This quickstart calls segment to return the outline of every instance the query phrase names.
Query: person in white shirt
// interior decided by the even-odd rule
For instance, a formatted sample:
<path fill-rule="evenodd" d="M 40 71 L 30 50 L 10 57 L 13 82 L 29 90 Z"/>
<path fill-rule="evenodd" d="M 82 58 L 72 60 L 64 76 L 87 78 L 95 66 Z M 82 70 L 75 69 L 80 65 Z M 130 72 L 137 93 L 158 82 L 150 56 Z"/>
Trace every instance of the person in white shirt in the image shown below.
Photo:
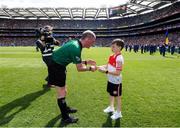
<path fill-rule="evenodd" d="M 121 71 L 122 73 L 122 67 L 124 63 L 124 60 L 122 55 L 121 52 L 124 47 L 124 41 L 120 39 L 114 39 L 112 42 L 111 49 L 113 53 L 109 58 L 108 63 L 108 64 L 100 66 L 98 66 L 99 71 L 103 73 L 106 73 L 107 75 L 108 80 L 107 85 L 107 92 L 109 93 L 110 97 L 110 105 L 105 109 L 104 110 L 105 113 L 111 113 L 112 111 L 113 115 L 110 117 L 114 120 L 119 119 L 117 118 L 122 118 L 121 109 L 121 104 L 122 86 L 122 76 Z M 117 109 L 115 112 L 114 105 L 114 101 L 115 97 L 117 100 Z"/>

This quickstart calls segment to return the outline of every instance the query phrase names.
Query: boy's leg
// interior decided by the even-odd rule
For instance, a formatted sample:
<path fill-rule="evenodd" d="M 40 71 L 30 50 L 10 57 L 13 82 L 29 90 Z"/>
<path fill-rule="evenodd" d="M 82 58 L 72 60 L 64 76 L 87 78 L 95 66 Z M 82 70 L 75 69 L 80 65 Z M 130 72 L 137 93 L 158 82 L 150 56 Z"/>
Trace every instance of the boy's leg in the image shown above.
<path fill-rule="evenodd" d="M 110 105 L 109 106 L 113 108 L 114 108 L 114 101 L 113 90 L 113 86 L 115 85 L 111 84 L 113 83 L 107 82 L 107 91 L 109 94 L 109 103 Z"/>
<path fill-rule="evenodd" d="M 107 108 L 103 110 L 105 113 L 109 113 L 114 112 L 114 96 L 109 95 L 111 96 L 109 96 L 110 104 Z"/>
<path fill-rule="evenodd" d="M 115 89 L 117 93 L 116 92 L 117 106 L 117 111 L 115 111 L 111 117 L 114 121 L 115 120 L 122 117 L 121 110 L 121 100 L 122 88 L 122 84 L 119 85 L 115 87 L 118 87 Z"/>
<path fill-rule="evenodd" d="M 122 92 L 122 83 L 120 83 L 118 87 L 118 91 L 117 102 L 117 112 L 121 112 L 121 108 L 122 110 L 121 106 L 122 102 L 121 98 Z"/>
<path fill-rule="evenodd" d="M 111 117 L 111 119 L 115 120 L 121 118 L 122 118 L 121 109 L 121 96 L 118 96 L 116 97 L 117 101 L 117 111 L 115 111 Z"/>
<path fill-rule="evenodd" d="M 122 108 L 121 107 L 121 96 L 118 96 L 116 97 L 117 101 L 117 112 L 121 112 Z"/>
<path fill-rule="evenodd" d="M 114 108 L 114 98 L 115 100 L 114 96 L 109 95 L 111 96 L 109 96 L 110 100 L 110 107 Z"/>
<path fill-rule="evenodd" d="M 106 113 L 114 112 L 114 96 L 112 95 L 113 91 L 113 87 L 112 83 L 108 82 L 107 85 L 107 91 L 109 94 L 109 106 L 105 109 L 104 110 L 105 114 Z"/>

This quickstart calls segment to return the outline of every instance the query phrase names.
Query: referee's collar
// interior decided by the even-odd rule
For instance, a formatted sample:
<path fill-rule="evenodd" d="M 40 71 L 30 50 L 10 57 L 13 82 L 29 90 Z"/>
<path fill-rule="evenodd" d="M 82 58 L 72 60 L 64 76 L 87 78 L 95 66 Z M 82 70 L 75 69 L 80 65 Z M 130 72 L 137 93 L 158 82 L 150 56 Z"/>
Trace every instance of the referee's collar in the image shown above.
<path fill-rule="evenodd" d="M 80 40 L 78 40 L 79 45 L 82 51 L 82 44 Z"/>

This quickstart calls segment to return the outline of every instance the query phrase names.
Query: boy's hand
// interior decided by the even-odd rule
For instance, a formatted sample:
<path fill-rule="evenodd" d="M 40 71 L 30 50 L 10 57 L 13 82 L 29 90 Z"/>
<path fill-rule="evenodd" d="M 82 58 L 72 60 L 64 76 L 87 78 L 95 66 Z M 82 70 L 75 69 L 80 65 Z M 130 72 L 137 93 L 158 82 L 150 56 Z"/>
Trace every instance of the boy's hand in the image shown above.
<path fill-rule="evenodd" d="M 102 70 L 99 69 L 98 71 L 102 73 L 106 73 L 106 71 Z"/>
<path fill-rule="evenodd" d="M 95 66 L 96 64 L 97 63 L 93 60 L 86 60 L 86 61 L 88 65 L 92 65 Z"/>
<path fill-rule="evenodd" d="M 99 72 L 106 73 L 107 69 L 105 67 L 101 66 L 97 66 Z"/>

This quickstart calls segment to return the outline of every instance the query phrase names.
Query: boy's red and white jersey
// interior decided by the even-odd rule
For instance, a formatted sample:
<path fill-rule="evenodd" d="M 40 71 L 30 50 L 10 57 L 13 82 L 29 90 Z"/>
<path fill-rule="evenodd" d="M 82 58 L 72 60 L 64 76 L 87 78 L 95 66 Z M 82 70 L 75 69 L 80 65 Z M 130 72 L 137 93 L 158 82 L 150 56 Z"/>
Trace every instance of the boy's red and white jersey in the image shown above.
<path fill-rule="evenodd" d="M 109 59 L 107 68 L 109 72 L 116 72 L 114 71 L 118 70 L 122 71 L 122 65 L 124 64 L 124 60 L 122 55 L 121 54 L 117 54 L 117 55 L 114 54 L 110 56 Z M 122 74 L 119 75 L 121 76 L 116 76 L 109 74 L 107 74 L 108 80 L 110 82 L 114 84 L 118 84 L 122 83 Z M 116 62 L 121 62 L 121 65 L 117 65 L 119 64 Z"/>

